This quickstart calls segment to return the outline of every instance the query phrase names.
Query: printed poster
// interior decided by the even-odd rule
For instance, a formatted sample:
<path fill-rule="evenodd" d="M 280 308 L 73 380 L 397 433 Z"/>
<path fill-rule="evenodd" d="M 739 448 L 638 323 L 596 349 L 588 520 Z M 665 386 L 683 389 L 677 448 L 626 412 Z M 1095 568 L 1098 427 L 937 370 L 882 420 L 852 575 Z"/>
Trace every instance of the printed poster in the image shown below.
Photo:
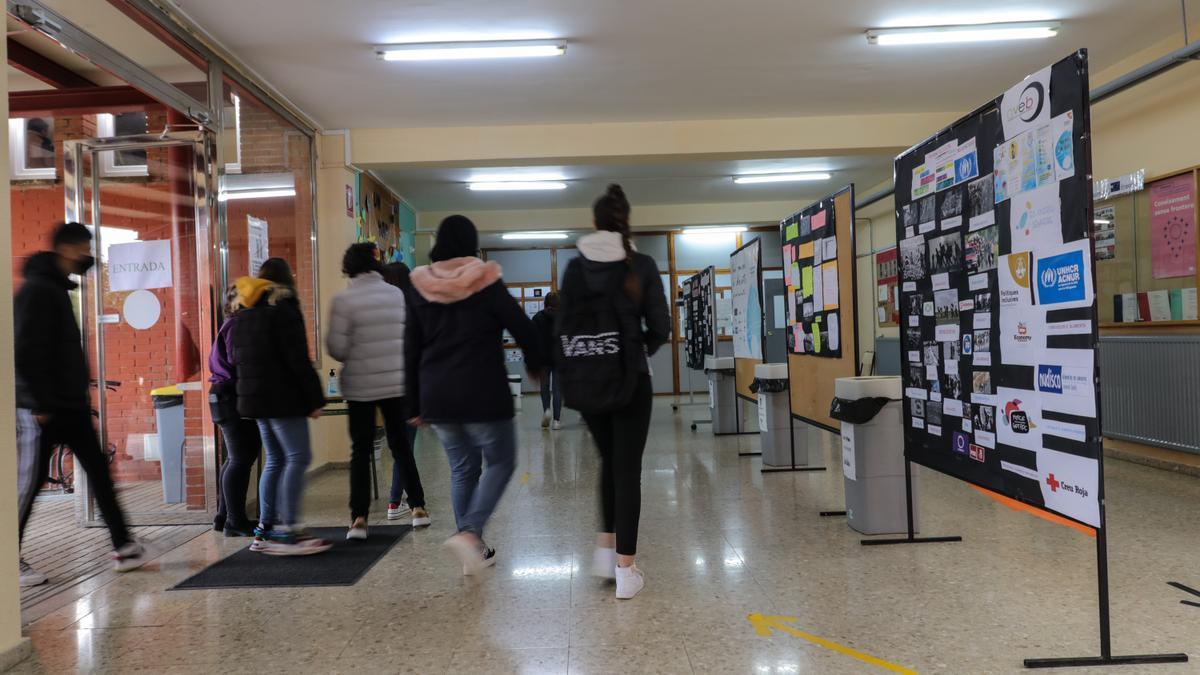
<path fill-rule="evenodd" d="M 1115 258 L 1116 240 L 1116 215 L 1114 206 L 1107 206 L 1094 209 L 1094 241 L 1096 260 L 1110 260 Z"/>
<path fill-rule="evenodd" d="M 760 253 L 761 239 L 756 239 L 731 255 L 732 299 L 732 320 L 734 351 L 734 357 L 762 360 L 763 324 L 763 316 L 761 292 Z"/>
<path fill-rule="evenodd" d="M 112 292 L 130 291 L 148 289 L 168 288 L 173 286 L 173 272 L 170 240 L 153 241 L 113 244 L 107 247 L 107 256 L 108 290 Z"/>
<path fill-rule="evenodd" d="M 1193 174 L 1189 173 L 1153 182 L 1149 186 L 1149 195 L 1151 210 L 1151 266 L 1154 279 L 1194 276 L 1196 272 L 1196 189 Z"/>
<path fill-rule="evenodd" d="M 248 230 L 249 262 L 249 275 L 253 277 L 257 275 L 263 264 L 270 256 L 269 251 L 269 228 L 268 221 L 251 216 L 247 216 Z"/>

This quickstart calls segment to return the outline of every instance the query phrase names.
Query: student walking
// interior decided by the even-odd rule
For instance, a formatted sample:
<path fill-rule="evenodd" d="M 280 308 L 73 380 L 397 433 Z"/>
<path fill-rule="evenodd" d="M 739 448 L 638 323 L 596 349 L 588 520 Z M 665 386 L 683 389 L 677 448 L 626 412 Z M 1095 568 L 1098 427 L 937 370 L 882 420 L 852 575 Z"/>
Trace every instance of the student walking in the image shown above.
<path fill-rule="evenodd" d="M 24 269 L 25 281 L 14 300 L 15 366 L 18 413 L 19 449 L 22 454 L 19 514 L 19 532 L 22 537 L 38 491 L 48 478 L 51 453 L 56 446 L 68 445 L 78 465 L 85 471 L 93 496 L 107 526 L 114 550 L 112 558 L 116 572 L 130 571 L 144 565 L 150 556 L 148 549 L 130 536 L 105 456 L 92 422 L 89 368 L 69 292 L 79 287 L 69 276 L 86 274 L 94 265 L 91 233 L 83 224 L 66 222 L 53 232 L 52 250 L 32 255 Z M 22 564 L 22 577 L 33 570 Z M 38 575 L 28 575 L 27 582 L 35 581 Z M 36 447 L 37 458 L 29 459 Z"/>
<path fill-rule="evenodd" d="M 329 542 L 311 537 L 298 525 L 306 470 L 312 458 L 308 418 L 319 418 L 325 401 L 320 380 L 310 360 L 303 316 L 296 296 L 294 276 L 285 260 L 272 258 L 264 262 L 258 278 L 243 277 L 236 281 L 241 309 L 233 333 L 233 345 L 238 411 L 244 417 L 256 420 L 267 456 L 259 485 L 260 516 L 251 549 L 274 555 L 305 555 L 323 552 L 332 546 Z"/>
<path fill-rule="evenodd" d="M 462 562 L 464 574 L 474 574 L 495 563 L 495 551 L 484 542 L 485 527 L 515 471 L 516 431 L 502 345 L 502 332 L 507 329 L 524 351 L 527 371 L 538 372 L 546 363 L 535 328 L 502 282 L 500 266 L 478 259 L 478 234 L 472 221 L 458 214 L 441 221 L 430 257 L 433 264 L 413 270 L 411 278 L 418 295 L 409 314 L 405 342 L 410 394 L 410 413 L 413 423 L 431 423 L 445 450 L 452 473 L 451 495 L 458 531 L 445 544 Z"/>
<path fill-rule="evenodd" d="M 350 480 L 351 525 L 346 539 L 367 539 L 367 520 L 371 497 L 371 455 L 374 451 L 377 410 L 381 413 L 395 468 L 407 492 L 414 527 L 427 526 L 432 522 L 426 510 L 422 485 L 407 434 L 404 336 L 406 320 L 405 293 L 383 280 L 374 244 L 358 243 L 350 246 L 344 254 L 342 272 L 350 278 L 348 288 L 332 298 L 327 344 L 329 355 L 344 364 L 338 381 L 349 408 L 349 430 L 352 446 Z"/>
<path fill-rule="evenodd" d="M 252 535 L 254 526 L 246 514 L 246 499 L 252 469 L 261 451 L 261 438 L 256 421 L 242 416 L 238 411 L 236 369 L 233 359 L 233 335 L 240 308 L 237 287 L 231 287 L 227 293 L 225 308 L 225 319 L 218 332 L 209 356 L 210 382 L 210 408 L 213 420 L 220 430 L 225 444 L 226 457 L 219 476 L 220 500 L 214 522 L 214 530 L 224 532 L 225 537 L 247 537 Z"/>
<path fill-rule="evenodd" d="M 552 366 L 541 380 L 540 392 L 543 412 L 541 427 L 556 430 L 561 429 L 562 394 L 560 378 Z M 533 316 L 533 323 L 537 329 L 547 354 L 551 353 L 556 339 L 555 332 L 555 323 L 558 306 L 558 293 L 550 292 L 544 299 L 544 308 Z"/>
<path fill-rule="evenodd" d="M 387 515 L 388 520 L 399 520 L 411 512 L 405 493 L 402 468 L 399 463 L 393 462 L 392 474 Z M 402 262 L 394 262 L 384 266 L 382 272 L 384 280 L 404 293 L 407 315 L 413 304 L 413 289 L 410 278 L 410 268 Z M 406 423 L 404 431 L 410 452 L 415 456 L 418 428 Z"/>
<path fill-rule="evenodd" d="M 652 390 L 648 359 L 669 339 L 671 322 L 661 278 L 652 257 L 636 252 L 630 238 L 630 205 L 620 186 L 613 185 L 592 205 L 596 232 L 582 237 L 577 244 L 581 256 L 571 261 L 565 273 L 561 294 L 558 327 L 564 345 L 559 370 L 575 368 L 564 380 L 570 406 L 573 395 L 592 404 L 583 408 L 583 418 L 596 443 L 601 458 L 600 485 L 601 528 L 594 553 L 593 575 L 616 579 L 616 598 L 632 599 L 644 586 L 644 574 L 635 566 L 640 504 L 642 459 L 651 418 Z M 616 366 L 592 373 L 575 363 L 598 354 L 610 355 Z M 606 333 L 594 330 L 595 322 L 604 320 L 607 313 L 612 330 Z M 593 350 L 591 343 L 597 338 L 608 339 L 607 349 Z M 591 322 L 594 328 L 575 336 L 569 328 L 583 326 Z"/>

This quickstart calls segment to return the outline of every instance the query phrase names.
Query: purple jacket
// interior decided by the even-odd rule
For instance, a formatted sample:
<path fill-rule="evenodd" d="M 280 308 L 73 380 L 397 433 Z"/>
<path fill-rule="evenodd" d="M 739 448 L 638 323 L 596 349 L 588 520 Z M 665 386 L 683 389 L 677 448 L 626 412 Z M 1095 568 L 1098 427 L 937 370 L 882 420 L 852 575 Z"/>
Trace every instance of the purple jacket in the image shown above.
<path fill-rule="evenodd" d="M 232 360 L 232 351 L 233 347 L 232 332 L 238 315 L 234 314 L 223 323 L 218 332 L 208 359 L 209 366 L 211 373 L 210 382 L 219 389 L 234 383 L 236 370 Z"/>

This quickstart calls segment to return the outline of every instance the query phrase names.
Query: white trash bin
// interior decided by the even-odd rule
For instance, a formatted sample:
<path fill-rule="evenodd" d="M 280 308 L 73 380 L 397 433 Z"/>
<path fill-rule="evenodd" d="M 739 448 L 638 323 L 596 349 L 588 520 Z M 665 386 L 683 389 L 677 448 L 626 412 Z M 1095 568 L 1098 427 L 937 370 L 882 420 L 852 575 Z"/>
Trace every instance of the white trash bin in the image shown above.
<path fill-rule="evenodd" d="M 902 386 L 900 377 L 865 377 L 840 378 L 835 381 L 835 397 L 847 400 L 880 397 L 891 399 L 870 421 L 860 424 L 841 423 L 842 460 L 845 490 L 845 501 L 848 523 L 852 529 L 867 535 L 908 533 L 905 486 L 904 430 L 902 423 Z M 917 501 L 918 493 L 917 473 L 914 469 L 912 477 L 914 532 L 919 529 Z"/>
<path fill-rule="evenodd" d="M 758 399 L 758 422 L 763 466 L 772 468 L 781 467 L 791 467 L 793 460 L 792 426 L 790 418 L 790 408 L 789 391 L 786 387 L 781 391 L 767 391 L 763 383 L 776 382 L 787 382 L 788 376 L 787 364 L 778 363 L 755 365 L 755 379 L 759 382 Z M 808 464 L 807 441 L 807 433 L 795 438 L 795 464 L 799 466 Z"/>
<path fill-rule="evenodd" d="M 708 379 L 710 416 L 713 433 L 718 435 L 738 433 L 738 414 L 736 408 L 738 404 L 735 386 L 735 363 L 733 357 L 719 357 L 705 356 L 705 372 Z"/>

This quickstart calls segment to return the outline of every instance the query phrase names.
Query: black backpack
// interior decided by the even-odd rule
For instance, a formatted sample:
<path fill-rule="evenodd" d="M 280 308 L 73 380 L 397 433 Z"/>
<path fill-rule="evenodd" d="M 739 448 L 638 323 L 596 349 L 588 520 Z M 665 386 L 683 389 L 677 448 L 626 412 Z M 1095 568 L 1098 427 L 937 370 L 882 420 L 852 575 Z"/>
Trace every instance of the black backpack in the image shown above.
<path fill-rule="evenodd" d="M 623 289 L 624 274 L 614 275 L 616 280 L 611 286 L 597 291 L 589 289 L 584 277 L 583 262 L 577 258 L 568 267 L 564 276 L 562 298 L 557 318 L 553 351 L 557 375 L 560 379 L 564 403 L 567 407 L 588 414 L 606 413 L 622 408 L 631 400 L 639 377 L 647 371 L 645 350 L 639 311 Z"/>

